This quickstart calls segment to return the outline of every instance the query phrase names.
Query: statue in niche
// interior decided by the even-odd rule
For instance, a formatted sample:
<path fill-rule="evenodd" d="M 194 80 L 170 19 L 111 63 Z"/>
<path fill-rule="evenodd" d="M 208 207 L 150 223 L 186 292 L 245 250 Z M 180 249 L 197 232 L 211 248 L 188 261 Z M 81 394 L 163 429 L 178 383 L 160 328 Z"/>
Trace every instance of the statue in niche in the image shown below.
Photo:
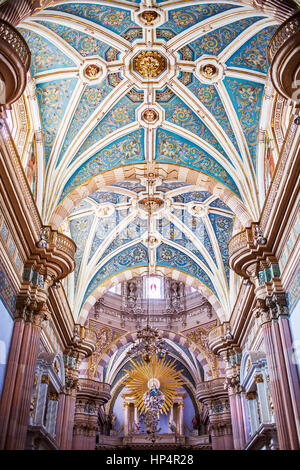
<path fill-rule="evenodd" d="M 176 312 L 180 307 L 181 305 L 180 298 L 180 287 L 178 283 L 176 282 L 172 282 L 171 285 L 171 305 Z"/>
<path fill-rule="evenodd" d="M 132 308 L 134 308 L 136 304 L 137 296 L 136 294 L 137 288 L 136 284 L 134 282 L 130 281 L 127 285 L 127 307 Z"/>

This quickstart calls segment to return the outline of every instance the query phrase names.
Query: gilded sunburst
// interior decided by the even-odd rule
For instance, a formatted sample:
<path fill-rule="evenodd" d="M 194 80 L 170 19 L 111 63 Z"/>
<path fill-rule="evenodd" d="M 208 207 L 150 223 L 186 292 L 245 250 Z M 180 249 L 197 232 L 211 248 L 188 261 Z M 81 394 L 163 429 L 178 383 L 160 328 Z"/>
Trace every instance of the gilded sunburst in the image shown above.
<path fill-rule="evenodd" d="M 164 394 L 165 401 L 159 413 L 167 414 L 172 405 L 175 398 L 179 390 L 185 383 L 180 377 L 181 370 L 176 370 L 175 365 L 176 360 L 166 359 L 168 358 L 160 359 L 155 356 L 153 356 L 151 362 L 147 363 L 142 360 L 138 361 L 131 361 L 133 367 L 130 370 L 126 370 L 129 376 L 124 383 L 128 390 L 130 395 L 134 398 L 136 407 L 143 414 L 146 410 L 145 404 L 143 398 L 144 394 L 149 390 L 149 383 L 152 383 L 156 378 L 156 383 L 158 383 L 160 391 Z"/>

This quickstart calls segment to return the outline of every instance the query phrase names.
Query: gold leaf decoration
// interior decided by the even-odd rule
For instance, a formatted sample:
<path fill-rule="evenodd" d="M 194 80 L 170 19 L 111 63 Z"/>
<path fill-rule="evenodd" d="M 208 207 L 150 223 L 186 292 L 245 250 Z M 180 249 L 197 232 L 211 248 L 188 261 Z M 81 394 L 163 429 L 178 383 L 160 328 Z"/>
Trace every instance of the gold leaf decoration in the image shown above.
<path fill-rule="evenodd" d="M 179 389 L 186 383 L 180 377 L 181 370 L 177 371 L 175 367 L 176 359 L 172 360 L 166 358 L 160 359 L 154 354 L 149 364 L 142 360 L 130 361 L 133 367 L 129 370 L 125 370 L 129 375 L 129 376 L 124 383 L 128 390 L 130 396 L 132 396 L 135 401 L 135 405 L 140 412 L 144 413 L 146 409 L 143 399 L 144 394 L 149 390 L 148 382 L 152 379 L 157 379 L 160 385 L 159 387 L 160 391 L 164 394 L 165 402 L 160 412 L 167 414 L 169 410 L 172 406 Z"/>

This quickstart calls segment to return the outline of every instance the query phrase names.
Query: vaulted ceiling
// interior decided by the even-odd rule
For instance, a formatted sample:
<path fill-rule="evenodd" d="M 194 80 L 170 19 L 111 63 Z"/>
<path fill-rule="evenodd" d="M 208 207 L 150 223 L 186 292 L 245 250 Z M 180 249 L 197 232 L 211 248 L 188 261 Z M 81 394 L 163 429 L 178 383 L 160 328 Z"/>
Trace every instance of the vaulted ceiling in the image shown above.
<path fill-rule="evenodd" d="M 194 284 L 211 302 L 223 318 L 228 318 L 236 296 L 238 285 L 233 273 L 229 273 L 227 243 L 234 232 L 252 220 L 258 220 L 261 208 L 259 199 L 257 145 L 261 112 L 268 69 L 265 50 L 277 26 L 274 20 L 237 1 L 193 1 L 144 3 L 136 1 L 69 1 L 59 2 L 25 21 L 19 28 L 28 43 L 32 53 L 31 73 L 35 80 L 36 94 L 31 100 L 31 113 L 37 130 L 42 130 L 43 145 L 38 148 L 39 182 L 43 194 L 41 208 L 44 223 L 55 225 L 74 239 L 77 245 L 76 268 L 68 283 L 69 299 L 77 319 L 91 295 L 96 300 L 111 279 L 119 280 L 121 273 L 140 270 L 150 264 L 152 272 L 163 274 L 171 270 Z M 143 203 L 150 191 L 158 204 L 149 224 L 147 209 Z"/>

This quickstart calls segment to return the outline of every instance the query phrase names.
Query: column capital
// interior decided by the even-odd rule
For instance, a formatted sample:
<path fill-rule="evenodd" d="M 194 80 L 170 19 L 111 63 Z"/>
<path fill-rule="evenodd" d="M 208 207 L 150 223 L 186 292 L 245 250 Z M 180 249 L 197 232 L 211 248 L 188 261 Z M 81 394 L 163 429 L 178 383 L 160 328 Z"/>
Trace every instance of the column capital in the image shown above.
<path fill-rule="evenodd" d="M 256 398 L 256 392 L 248 392 L 246 393 L 245 394 L 245 398 L 248 400 L 255 400 Z"/>
<path fill-rule="evenodd" d="M 230 395 L 242 393 L 241 392 L 240 378 L 239 374 L 236 374 L 236 375 L 226 378 L 225 384 L 228 390 L 228 392 Z"/>
<path fill-rule="evenodd" d="M 48 374 L 43 374 L 41 377 L 41 384 L 44 384 L 49 385 L 50 381 L 50 378 Z"/>
<path fill-rule="evenodd" d="M 289 314 L 285 292 L 275 292 L 271 295 L 266 297 L 265 302 L 266 306 L 268 309 L 271 320 L 277 320 L 280 318 L 285 317 L 287 318 Z"/>
<path fill-rule="evenodd" d="M 263 375 L 264 374 L 256 374 L 255 377 L 255 383 L 262 383 L 264 382 Z"/>
<path fill-rule="evenodd" d="M 65 378 L 65 385 L 63 391 L 66 395 L 71 395 L 75 393 L 77 389 L 78 385 L 78 378 L 70 376 Z"/>
<path fill-rule="evenodd" d="M 42 301 L 39 301 L 35 298 L 29 296 L 25 297 L 18 296 L 16 307 L 15 320 L 22 320 L 26 323 L 31 323 L 34 325 L 42 328 L 44 323 L 49 319 L 49 311 L 47 307 L 46 302 Z"/>

